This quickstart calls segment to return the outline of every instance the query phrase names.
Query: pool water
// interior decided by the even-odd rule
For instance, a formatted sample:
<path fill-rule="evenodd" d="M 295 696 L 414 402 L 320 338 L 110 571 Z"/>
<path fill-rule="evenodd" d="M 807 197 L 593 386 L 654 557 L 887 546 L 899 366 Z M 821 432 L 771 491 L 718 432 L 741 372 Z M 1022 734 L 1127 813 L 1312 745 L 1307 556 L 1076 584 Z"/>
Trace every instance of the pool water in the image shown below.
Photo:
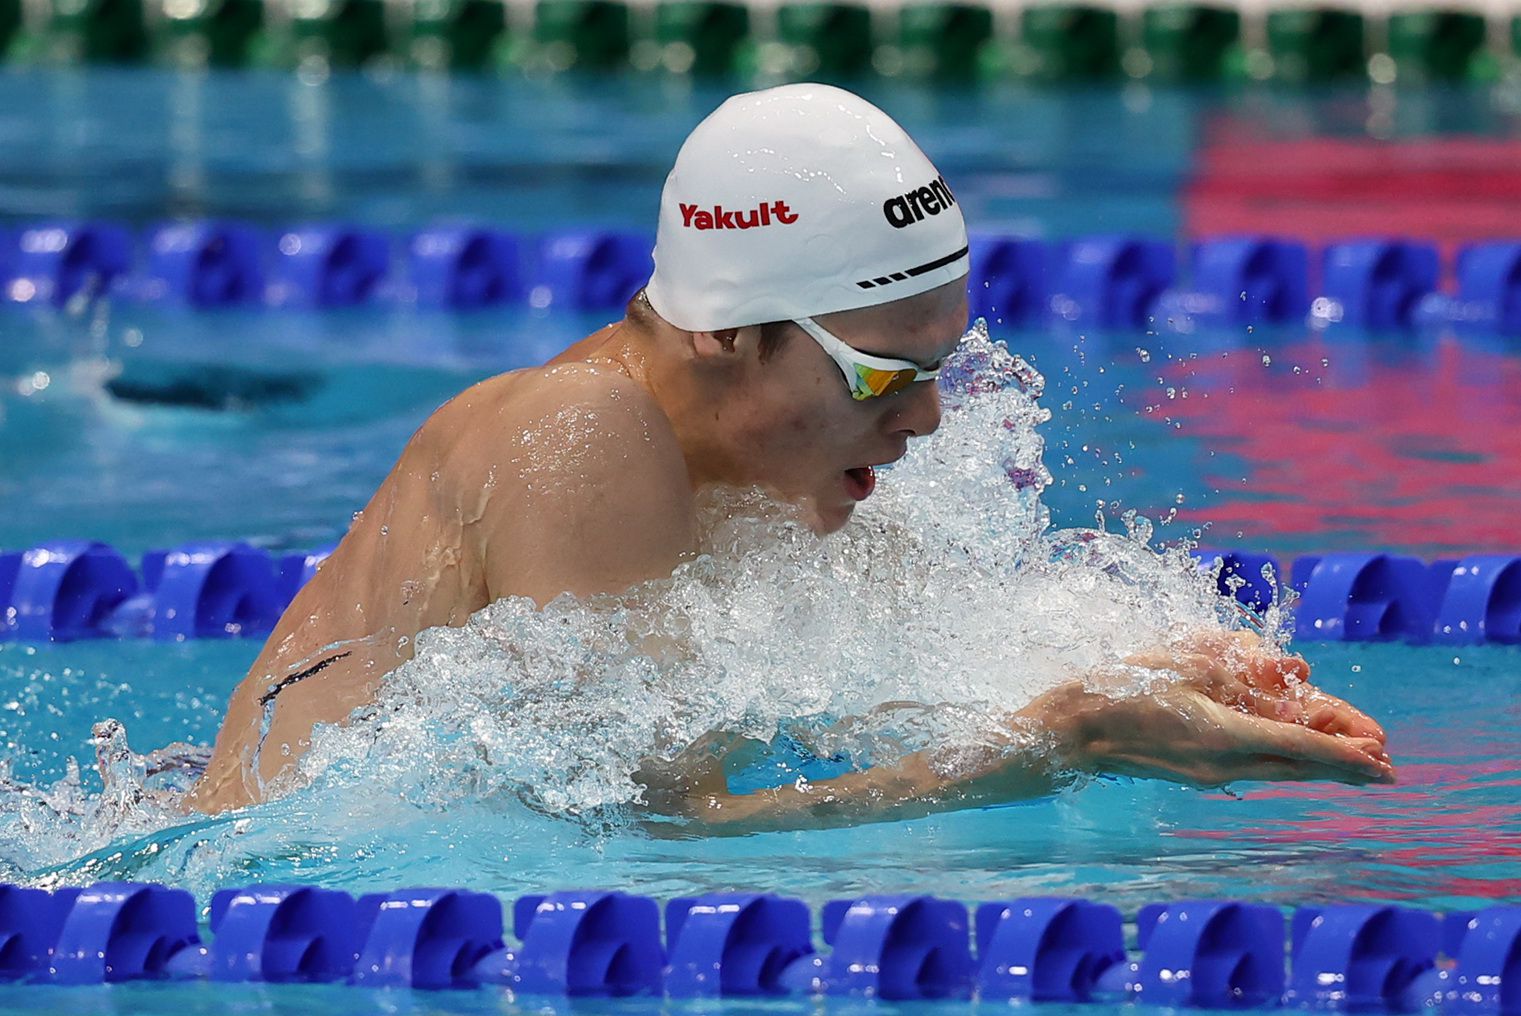
<path fill-rule="evenodd" d="M 193 857 L 197 841 L 237 818 L 206 820 L 117 842 L 64 863 L 32 866 L 7 851 L 0 879 L 44 882 L 144 878 L 208 889 L 242 879 L 298 880 L 357 890 L 408 884 L 457 885 L 512 894 L 570 885 L 615 885 L 661 897 L 741 887 L 797 894 L 813 902 L 870 891 L 927 891 L 971 900 L 1037 894 L 1085 894 L 1131 910 L 1155 899 L 1222 896 L 1286 904 L 1381 900 L 1457 910 L 1521 897 L 1521 779 L 1514 766 L 1514 736 L 1521 713 L 1521 681 L 1513 649 L 1314 645 L 1302 647 L 1326 689 L 1353 698 L 1384 724 L 1403 780 L 1398 787 L 1367 790 L 1320 784 L 1240 786 L 1235 794 L 1132 781 L 1100 781 L 1049 800 L 853 829 L 764 834 L 738 839 L 655 839 L 631 831 L 604 840 L 570 823 L 539 825 L 519 840 L 424 810 L 410 816 L 374 803 L 401 826 L 379 826 L 336 840 L 289 838 L 276 855 L 208 867 Z M 0 734 L 19 782 L 49 784 L 62 776 L 70 756 L 84 765 L 83 786 L 99 786 L 87 740 L 91 722 L 106 714 L 125 721 L 139 750 L 176 740 L 207 741 L 215 734 L 223 701 L 257 648 L 243 643 L 195 642 L 168 647 L 140 642 L 75 644 L 65 648 L 0 647 L 0 686 L 5 689 Z"/>
<path fill-rule="evenodd" d="M 607 317 L 513 311 L 459 316 L 373 309 L 318 315 L 223 312 L 187 315 L 128 305 L 100 305 L 78 316 L 7 312 L 0 320 L 0 486 L 0 547 L 84 534 L 136 551 L 186 538 L 240 536 L 281 548 L 331 542 L 389 467 L 402 441 L 435 405 L 474 379 L 543 360 Z M 613 88 L 584 81 L 337 75 L 317 83 L 264 72 L 185 75 L 149 70 L 6 70 L 0 74 L 0 226 L 56 217 L 102 217 L 140 226 L 177 217 L 225 217 L 272 225 L 330 218 L 403 233 L 426 223 L 466 220 L 532 231 L 584 225 L 650 230 L 662 181 L 681 138 L 724 94 L 720 87 L 639 77 Z M 993 328 L 1051 379 L 1054 419 L 1045 433 L 1056 483 L 1047 496 L 1059 523 L 1088 523 L 1097 499 L 1209 529 L 1204 540 L 1292 553 L 1372 548 L 1446 554 L 1514 550 L 1505 506 L 1518 494 L 1514 343 L 1438 334 L 1375 337 L 1261 330 L 1176 334 L 1165 320 L 1145 334 L 1015 334 L 994 321 Z M 1367 150 L 1372 143 L 1408 144 L 1428 162 L 1441 144 L 1461 145 L 1463 180 L 1511 173 L 1521 98 L 1506 91 L 1174 91 L 1151 89 L 933 91 L 878 82 L 867 93 L 901 120 L 947 175 L 974 230 L 1060 238 L 1103 232 L 1168 236 L 1229 223 L 1314 238 L 1350 211 L 1380 215 L 1380 230 L 1441 237 L 1426 212 L 1476 207 L 1469 195 L 1422 191 L 1422 201 L 1358 203 L 1373 158 L 1398 182 L 1403 148 Z M 1237 163 L 1276 163 L 1298 152 L 1285 180 L 1306 190 L 1293 212 L 1244 223 L 1238 190 L 1264 183 Z M 205 404 L 174 408 L 100 393 L 151 396 L 187 382 L 204 390 Z M 1318 161 L 1306 144 L 1361 145 L 1362 158 Z M 1210 401 L 1202 389 L 1224 386 L 1232 397 Z M 216 474 L 216 485 L 176 481 Z"/>
<path fill-rule="evenodd" d="M 1103 779 L 1040 801 L 855 828 L 718 838 L 553 816 L 504 794 L 461 805 L 469 789 L 376 782 L 292 796 L 239 815 L 171 822 L 101 793 L 89 730 L 104 715 L 124 721 L 135 750 L 212 739 L 226 698 L 260 647 L 235 642 L 0 644 L 0 737 L 12 781 L 35 789 L 0 809 L 0 880 L 48 886 L 132 877 L 209 890 L 242 882 L 294 880 L 359 891 L 413 884 L 464 886 L 503 894 L 602 884 L 658 897 L 728 888 L 789 893 L 813 902 L 870 891 L 923 891 L 972 900 L 1039 894 L 1088 895 L 1132 911 L 1151 901 L 1214 895 L 1291 905 L 1356 899 L 1450 909 L 1521 900 L 1521 668 L 1515 647 L 1450 648 L 1298 643 L 1325 689 L 1350 698 L 1386 726 L 1402 783 L 1390 788 L 1245 784 L 1229 792 Z M 305 549 L 336 541 L 427 413 L 462 387 L 499 371 L 538 363 L 602 322 L 596 316 L 516 310 L 457 316 L 378 308 L 319 315 L 234 312 L 192 314 L 104 303 L 79 314 L 0 309 L 0 548 L 59 538 L 101 538 L 129 554 L 198 538 L 243 538 L 270 549 Z M 1372 337 L 1301 329 L 1178 333 L 1163 322 L 1141 334 L 1017 332 L 991 328 L 1044 374 L 1044 507 L 1052 530 L 1108 524 L 1133 508 L 1155 522 L 1152 539 L 1274 551 L 1393 550 L 1430 556 L 1517 551 L 1513 507 L 1521 493 L 1521 350 L 1500 341 L 1442 335 Z M 718 96 L 646 83 L 613 92 L 563 84 L 340 77 L 315 85 L 280 76 L 8 71 L 0 77 L 0 217 L 99 215 L 139 224 L 179 215 L 226 215 L 269 223 L 330 216 L 400 230 L 454 215 L 537 230 L 571 222 L 648 228 L 662 178 L 680 138 Z M 1314 100 L 1142 92 L 1106 93 L 876 94 L 941 165 L 975 227 L 1057 236 L 1130 230 L 1170 236 L 1187 221 L 1181 199 L 1207 124 L 1260 111 L 1276 132 L 1316 137 L 1361 133 L 1357 95 Z M 139 1012 L 216 1006 L 209 990 L 143 987 L 100 993 L 6 989 L 0 1006 Z M 1035 669 L 1008 590 L 985 586 L 963 612 L 989 616 L 977 629 L 979 659 L 1003 659 L 1010 694 L 1030 692 Z M 1397 108 L 1389 133 L 1506 135 L 1512 113 L 1442 96 Z M 1107 606 L 1055 581 L 1030 608 L 1065 639 L 1099 642 Z M 354 1005 L 332 990 L 246 991 L 236 1001 L 272 1011 Z M 376 1007 L 502 1011 L 494 994 L 434 999 L 385 996 Z M 930 633 L 962 630 L 943 603 L 923 622 Z M 841 655 L 828 680 L 851 681 Z"/>
<path fill-rule="evenodd" d="M 1241 787 L 1233 794 L 1130 781 L 1099 781 L 1048 800 L 856 829 L 759 835 L 738 839 L 679 838 L 501 813 L 386 800 L 384 787 L 339 799 L 355 811 L 337 825 L 312 820 L 331 799 L 295 797 L 264 807 L 264 820 L 239 817 L 169 823 L 112 819 L 102 841 L 98 823 L 59 823 L 49 839 L 25 834 L 40 812 L 13 811 L 0 877 L 47 885 L 111 878 L 158 879 L 202 890 L 253 879 L 299 879 L 359 890 L 399 884 L 456 884 L 511 893 L 573 883 L 630 886 L 657 896 L 739 887 L 794 893 L 815 902 L 874 889 L 917 890 L 982 899 L 1034 893 L 1090 894 L 1130 909 L 1153 899 L 1224 895 L 1290 904 L 1344 899 L 1397 900 L 1440 908 L 1516 898 L 1521 805 L 1513 759 L 1521 686 L 1513 647 L 1448 648 L 1301 644 L 1325 688 L 1359 703 L 1387 726 L 1404 781 L 1398 788 L 1354 790 L 1323 785 Z M 216 410 L 124 405 L 105 392 L 68 391 L 66 380 L 19 402 L 40 421 L 139 452 L 135 457 L 97 451 L 87 475 L 42 471 L 32 499 L 55 498 L 77 528 L 134 549 L 186 535 L 250 535 L 273 544 L 332 538 L 429 406 L 479 370 L 472 365 L 419 366 L 416 390 L 396 381 L 397 366 L 381 362 L 329 371 L 330 384 L 372 396 L 302 422 L 276 407 Z M 258 651 L 254 641 L 131 642 L 0 646 L 0 735 L 13 758 L 10 777 L 100 818 L 89 728 L 104 715 L 122 720 L 139 752 L 173 741 L 209 742 L 226 696 Z M 1244 472 L 1280 467 L 1240 457 L 1219 417 L 1200 418 L 1220 431 L 1208 434 L 1161 392 L 1132 403 L 1124 377 L 1139 389 L 1154 371 L 1195 387 L 1187 402 L 1230 404 L 1234 393 L 1210 374 L 1259 349 L 1236 345 L 1202 360 L 1162 353 L 1160 371 L 1132 352 L 1087 377 L 1097 407 L 1067 407 L 1061 385 L 1083 389 L 1084 357 L 1071 357 L 1041 398 L 1054 414 L 1046 440 L 1053 501 L 1145 503 L 1158 483 L 1208 500 L 1210 458 L 1232 456 Z M 77 493 L 84 486 L 138 492 L 155 510 L 140 520 Z M 287 499 L 259 491 L 278 471 L 266 459 L 288 462 Z M 371 416 L 360 410 L 391 384 L 394 409 Z M 183 470 L 186 459 L 218 477 L 212 486 Z M 1188 523 L 1174 521 L 1156 532 L 1187 536 Z M 1265 387 L 1287 378 L 1258 363 Z M 71 760 L 84 768 L 77 787 L 66 779 Z M 1135 338 L 1160 351 L 1169 338 Z M 1044 337 L 1056 360 L 1068 348 Z"/>
<path fill-rule="evenodd" d="M 405 441 L 435 407 L 477 379 L 543 361 L 605 322 L 608 315 L 481 312 L 465 315 L 370 309 L 314 315 L 223 312 L 181 315 L 110 306 L 92 321 L 14 312 L 0 319 L 0 463 L 0 547 L 27 547 L 46 540 L 89 536 L 130 553 L 196 539 L 244 538 L 271 549 L 306 549 L 334 542 L 389 470 Z M 1469 335 L 1371 336 L 1278 331 L 1175 334 L 1161 327 L 1146 334 L 1019 332 L 994 324 L 993 331 L 1047 376 L 1046 464 L 1055 477 L 1046 499 L 1059 525 L 1090 525 L 1098 508 L 1113 517 L 1132 507 L 1157 520 L 1161 537 L 1279 553 L 1390 550 L 1435 557 L 1516 551 L 1512 509 L 1521 491 L 1521 407 L 1511 395 L 1521 383 L 1521 345 Z"/>

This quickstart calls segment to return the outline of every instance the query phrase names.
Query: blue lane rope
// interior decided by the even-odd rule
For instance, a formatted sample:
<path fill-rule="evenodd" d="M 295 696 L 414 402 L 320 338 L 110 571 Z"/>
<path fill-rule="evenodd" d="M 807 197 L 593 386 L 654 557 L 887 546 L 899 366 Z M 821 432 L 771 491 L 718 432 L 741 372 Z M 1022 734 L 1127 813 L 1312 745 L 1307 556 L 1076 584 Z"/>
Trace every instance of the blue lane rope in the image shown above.
<path fill-rule="evenodd" d="M 58 541 L 19 552 L 0 553 L 0 641 L 11 639 L 35 642 L 111 637 L 146 637 L 174 641 L 196 638 L 264 637 L 271 631 L 285 609 L 333 548 L 274 557 L 245 543 L 203 542 L 146 553 L 137 572 L 118 551 L 101 542 Z"/>
<path fill-rule="evenodd" d="M 619 307 L 651 276 L 653 235 L 640 231 L 591 230 L 526 235 L 483 224 L 430 226 L 403 237 L 355 224 L 328 223 L 273 230 L 236 222 L 210 220 L 168 223 L 136 235 L 124 225 L 101 221 L 43 221 L 0 236 L 0 302 L 63 307 L 83 296 L 186 308 L 249 307 L 316 309 L 384 305 L 463 310 L 497 306 L 605 310 Z M 972 314 L 1009 327 L 1163 328 L 1190 321 L 1193 326 L 1318 325 L 1380 330 L 1445 327 L 1471 332 L 1521 336 L 1521 239 L 1479 242 L 1460 248 L 1451 267 L 1455 290 L 1441 291 L 1442 268 L 1436 245 L 1406 238 L 1333 242 L 1316 251 L 1294 239 L 1257 235 L 1208 238 L 1181 250 L 1172 238 L 1123 236 L 1051 241 L 992 234 L 972 235 Z"/>
<path fill-rule="evenodd" d="M 1435 1005 L 1445 1012 L 1521 1014 L 1521 906 L 1440 915 L 1420 909 L 1364 904 L 1319 905 L 1297 909 L 1289 920 L 1274 906 L 1230 900 L 1190 900 L 1144 906 L 1134 920 L 1138 953 L 1127 952 L 1121 913 L 1111 905 L 1080 899 L 1039 897 L 981 903 L 972 913 L 959 901 L 912 895 L 872 895 L 826 903 L 817 916 L 825 951 L 812 939 L 813 915 L 801 900 L 766 894 L 717 894 L 669 900 L 663 909 L 651 898 L 614 891 L 582 890 L 521 897 L 506 915 L 497 896 L 457 888 L 406 889 L 360 896 L 314 886 L 260 885 L 217 891 L 207 907 L 211 940 L 203 943 L 191 893 L 149 883 L 110 882 L 52 892 L 0 884 L 0 981 L 77 985 L 144 980 L 347 984 L 368 987 L 473 989 L 497 984 L 527 995 L 714 997 L 858 996 L 898 1000 L 949 999 L 1150 1005 L 1198 1008 L 1286 1007 L 1395 1013 Z"/>
<path fill-rule="evenodd" d="M 0 641 L 59 642 L 93 638 L 142 637 L 176 641 L 194 638 L 265 637 L 333 548 L 275 556 L 244 543 L 201 542 L 145 554 L 138 570 L 107 544 L 84 541 L 61 541 L 0 555 Z M 1219 593 L 1234 598 L 1252 620 L 1275 602 L 1285 584 L 1297 595 L 1291 614 L 1296 638 L 1308 641 L 1394 641 L 1461 645 L 1521 643 L 1521 556 L 1479 555 L 1430 562 L 1395 554 L 1336 554 L 1295 558 L 1289 576 L 1271 555 L 1200 549 L 1191 552 L 1201 569 L 1215 576 Z"/>
<path fill-rule="evenodd" d="M 1293 605 L 1294 637 L 1310 641 L 1396 641 L 1456 645 L 1521 643 L 1521 557 L 1504 555 L 1472 555 L 1459 559 L 1441 559 L 1428 563 L 1407 555 L 1343 553 L 1295 558 L 1288 584 L 1299 597 Z M 1260 612 L 1273 602 L 1275 584 L 1283 581 L 1284 571 L 1269 555 L 1200 549 L 1191 552 L 1202 568 L 1217 571 L 1217 587 L 1222 594 L 1234 596 L 1245 608 Z"/>

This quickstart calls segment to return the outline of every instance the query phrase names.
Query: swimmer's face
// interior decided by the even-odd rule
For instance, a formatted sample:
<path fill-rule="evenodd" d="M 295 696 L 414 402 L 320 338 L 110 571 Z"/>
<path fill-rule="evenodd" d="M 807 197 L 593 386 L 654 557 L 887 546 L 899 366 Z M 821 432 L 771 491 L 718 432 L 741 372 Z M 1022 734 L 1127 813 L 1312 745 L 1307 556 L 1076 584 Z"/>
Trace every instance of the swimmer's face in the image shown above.
<path fill-rule="evenodd" d="M 731 420 L 741 444 L 740 484 L 762 486 L 805 508 L 820 533 L 840 529 L 873 486 L 865 468 L 890 463 L 902 457 L 910 439 L 934 432 L 942 417 L 938 388 L 933 381 L 917 382 L 892 395 L 857 401 L 853 399 L 838 367 L 815 341 L 797 328 L 768 360 L 760 364 L 756 350 L 759 329 L 741 329 L 738 345 L 746 357 L 743 380 L 734 397 Z M 927 368 L 937 366 L 958 344 L 967 324 L 968 305 L 964 280 L 912 298 L 870 308 L 819 316 L 817 322 L 848 344 L 865 353 L 911 361 Z"/>

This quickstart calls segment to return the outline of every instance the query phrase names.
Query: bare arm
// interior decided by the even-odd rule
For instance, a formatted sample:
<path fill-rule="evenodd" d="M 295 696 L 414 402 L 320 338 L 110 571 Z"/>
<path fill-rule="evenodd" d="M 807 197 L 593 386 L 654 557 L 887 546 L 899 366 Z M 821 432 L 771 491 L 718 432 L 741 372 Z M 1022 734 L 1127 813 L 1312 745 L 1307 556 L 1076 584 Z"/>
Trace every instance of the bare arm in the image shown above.
<path fill-rule="evenodd" d="M 210 813 L 263 800 L 290 771 L 308 748 L 316 723 L 343 723 L 355 708 L 369 703 L 385 674 L 412 657 L 411 637 L 426 626 L 457 623 L 484 603 L 466 603 L 470 581 L 457 567 L 443 583 L 421 583 L 418 578 L 439 572 L 428 561 L 442 550 L 437 533 L 417 524 L 435 510 L 432 492 L 417 480 L 436 470 L 433 432 L 446 406 L 412 437 L 397 463 L 314 578 L 298 591 L 247 673 L 232 694 L 203 780 L 186 796 L 185 805 Z"/>
<path fill-rule="evenodd" d="M 819 781 L 804 781 L 741 795 L 728 792 L 718 757 L 685 773 L 683 780 L 662 786 L 656 773 L 640 774 L 654 779 L 652 803 L 690 821 L 696 831 L 709 834 L 740 834 L 772 830 L 853 825 L 865 822 L 910 819 L 938 812 L 1046 796 L 1072 781 L 1074 774 L 1064 771 L 1059 760 L 1063 755 L 1047 724 L 1059 696 L 1051 692 L 1008 718 L 1008 734 L 998 743 L 958 752 L 954 759 L 939 759 L 932 750 L 917 751 L 893 762 Z M 666 809 L 659 806 L 669 799 L 673 804 Z"/>
<path fill-rule="evenodd" d="M 1059 686 L 1007 718 L 1008 740 L 971 758 L 938 759 L 932 750 L 913 753 L 896 762 L 830 779 L 741 795 L 728 794 L 719 771 L 695 772 L 677 810 L 705 833 L 736 833 L 913 818 L 937 812 L 1033 798 L 1053 792 L 1084 773 L 1148 777 L 1207 787 L 1248 780 L 1330 780 L 1357 785 L 1395 781 L 1380 726 L 1347 703 L 1307 685 L 1308 667 L 1299 658 L 1278 656 L 1246 637 L 1221 633 L 1205 636 L 1180 649 L 1160 649 L 1130 658 L 1130 665 L 1170 670 L 1179 678 L 1151 693 L 1110 696 L 1102 691 L 1103 675 Z"/>

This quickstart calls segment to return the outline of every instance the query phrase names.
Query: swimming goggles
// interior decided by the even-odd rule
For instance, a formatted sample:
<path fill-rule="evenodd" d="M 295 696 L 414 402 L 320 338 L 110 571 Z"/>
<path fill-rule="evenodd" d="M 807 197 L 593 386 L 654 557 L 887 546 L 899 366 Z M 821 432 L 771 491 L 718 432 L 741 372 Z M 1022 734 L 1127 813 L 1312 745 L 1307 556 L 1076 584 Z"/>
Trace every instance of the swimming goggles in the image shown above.
<path fill-rule="evenodd" d="M 896 393 L 914 382 L 932 380 L 938 377 L 939 369 L 925 370 L 912 361 L 874 356 L 855 349 L 826 330 L 811 318 L 801 318 L 794 322 L 811 336 L 841 369 L 853 399 L 860 401 Z"/>

